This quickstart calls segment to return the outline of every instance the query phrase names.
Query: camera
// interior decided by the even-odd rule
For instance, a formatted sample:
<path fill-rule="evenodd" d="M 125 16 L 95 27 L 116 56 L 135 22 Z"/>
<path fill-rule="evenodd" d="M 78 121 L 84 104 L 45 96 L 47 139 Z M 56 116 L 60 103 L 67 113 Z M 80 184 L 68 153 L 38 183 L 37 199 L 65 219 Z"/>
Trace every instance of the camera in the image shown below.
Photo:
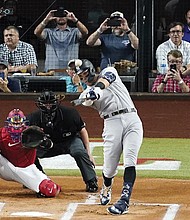
<path fill-rule="evenodd" d="M 170 71 L 174 72 L 171 70 L 177 70 L 177 68 L 176 64 L 171 64 L 170 67 Z"/>
<path fill-rule="evenodd" d="M 5 15 L 3 16 L 9 15 L 13 15 L 14 13 L 14 12 L 13 8 L 2 8 L 4 9 L 0 9 L 0 15 Z"/>
<path fill-rule="evenodd" d="M 114 27 L 121 26 L 121 20 L 111 19 L 107 22 L 107 26 Z"/>
<path fill-rule="evenodd" d="M 54 13 L 54 17 L 66 17 L 67 15 L 67 13 L 66 13 L 64 8 L 63 7 L 59 7 L 57 11 L 55 12 Z"/>

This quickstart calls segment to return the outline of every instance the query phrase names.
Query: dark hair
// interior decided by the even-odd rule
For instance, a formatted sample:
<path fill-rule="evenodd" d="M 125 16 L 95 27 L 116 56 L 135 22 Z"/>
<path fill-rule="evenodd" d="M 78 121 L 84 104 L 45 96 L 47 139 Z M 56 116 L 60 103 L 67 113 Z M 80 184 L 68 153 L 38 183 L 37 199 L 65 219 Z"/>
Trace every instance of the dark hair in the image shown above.
<path fill-rule="evenodd" d="M 174 27 L 179 25 L 180 26 L 182 27 L 182 32 L 184 32 L 184 24 L 180 22 L 174 22 L 170 23 L 167 29 L 167 32 L 169 35 L 171 28 L 175 28 Z"/>

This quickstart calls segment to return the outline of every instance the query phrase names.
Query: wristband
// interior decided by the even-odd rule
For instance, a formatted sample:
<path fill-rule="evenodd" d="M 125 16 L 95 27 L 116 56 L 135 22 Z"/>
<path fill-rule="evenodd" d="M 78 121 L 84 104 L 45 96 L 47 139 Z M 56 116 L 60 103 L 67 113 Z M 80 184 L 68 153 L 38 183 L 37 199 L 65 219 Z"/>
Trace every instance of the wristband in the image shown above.
<path fill-rule="evenodd" d="M 167 81 L 162 80 L 161 83 L 166 84 L 167 84 Z"/>
<path fill-rule="evenodd" d="M 97 32 L 100 34 L 104 33 L 100 30 L 100 29 L 99 27 L 97 30 Z"/>
<path fill-rule="evenodd" d="M 178 83 L 178 85 L 181 85 L 184 81 L 181 79 Z"/>
<path fill-rule="evenodd" d="M 130 32 L 131 33 L 132 30 L 131 29 L 127 31 L 126 32 L 127 36 Z"/>
<path fill-rule="evenodd" d="M 74 23 L 75 24 L 77 24 L 79 22 L 78 18 Z"/>

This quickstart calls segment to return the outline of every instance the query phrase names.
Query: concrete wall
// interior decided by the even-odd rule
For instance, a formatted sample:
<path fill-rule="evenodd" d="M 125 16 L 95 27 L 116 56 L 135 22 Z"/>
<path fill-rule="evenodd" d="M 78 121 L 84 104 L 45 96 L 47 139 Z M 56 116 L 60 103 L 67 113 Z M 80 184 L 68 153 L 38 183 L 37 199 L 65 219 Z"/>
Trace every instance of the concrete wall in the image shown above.
<path fill-rule="evenodd" d="M 138 112 L 142 120 L 144 128 L 144 137 L 166 137 L 189 138 L 190 136 L 190 125 L 189 116 L 190 98 L 189 94 L 164 94 L 138 93 L 132 93 L 131 96 L 138 110 Z M 3 126 L 4 122 L 9 111 L 14 108 L 19 108 L 25 112 L 25 114 L 37 109 L 35 105 L 35 101 L 39 94 L 30 93 L 32 94 L 4 94 L 0 95 L 0 126 Z M 88 131 L 91 138 L 96 137 L 101 137 L 102 130 L 103 126 L 103 121 L 95 110 L 88 107 L 78 106 L 77 109 L 80 113 L 84 121 L 86 122 Z M 66 95 L 65 100 L 61 103 L 64 105 L 71 106 L 70 101 L 77 98 L 77 95 Z"/>

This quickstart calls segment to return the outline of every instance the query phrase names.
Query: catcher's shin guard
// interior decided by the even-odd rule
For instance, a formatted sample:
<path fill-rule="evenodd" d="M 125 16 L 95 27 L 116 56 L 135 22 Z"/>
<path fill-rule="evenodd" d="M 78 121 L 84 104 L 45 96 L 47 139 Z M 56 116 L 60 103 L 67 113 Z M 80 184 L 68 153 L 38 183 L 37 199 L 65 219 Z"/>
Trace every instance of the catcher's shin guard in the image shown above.
<path fill-rule="evenodd" d="M 42 197 L 44 196 L 45 197 L 55 197 L 60 193 L 61 189 L 61 187 L 52 181 L 47 179 L 44 180 L 40 183 L 39 188 L 40 192 L 39 192 Z"/>

